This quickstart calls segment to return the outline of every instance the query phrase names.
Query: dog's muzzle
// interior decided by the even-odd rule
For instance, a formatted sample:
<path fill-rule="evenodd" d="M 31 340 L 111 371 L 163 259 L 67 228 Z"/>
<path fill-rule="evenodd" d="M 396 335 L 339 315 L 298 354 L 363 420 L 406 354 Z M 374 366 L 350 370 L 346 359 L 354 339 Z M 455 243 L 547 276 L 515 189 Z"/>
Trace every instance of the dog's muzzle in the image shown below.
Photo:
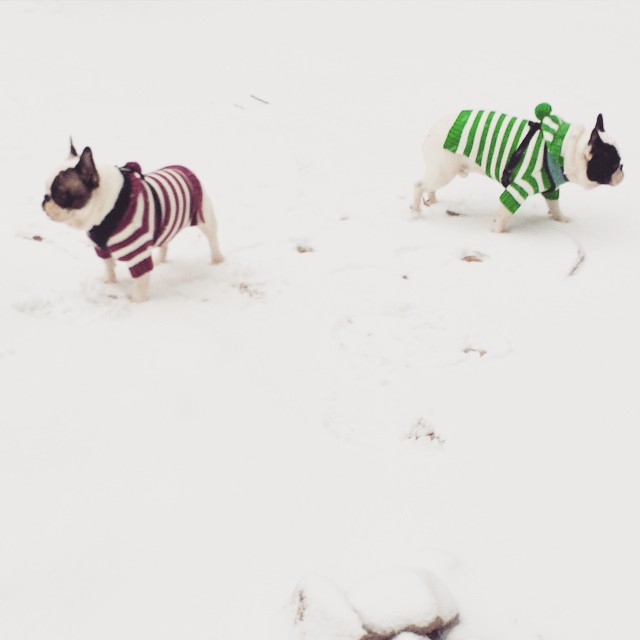
<path fill-rule="evenodd" d="M 68 211 L 60 208 L 55 202 L 50 195 L 45 195 L 42 202 L 42 208 L 46 215 L 53 221 L 58 222 L 65 220 L 66 217 L 68 217 Z"/>
<path fill-rule="evenodd" d="M 623 181 L 624 177 L 623 171 L 621 166 L 613 175 L 611 179 L 610 184 L 612 186 L 616 186 L 618 185 Z"/>

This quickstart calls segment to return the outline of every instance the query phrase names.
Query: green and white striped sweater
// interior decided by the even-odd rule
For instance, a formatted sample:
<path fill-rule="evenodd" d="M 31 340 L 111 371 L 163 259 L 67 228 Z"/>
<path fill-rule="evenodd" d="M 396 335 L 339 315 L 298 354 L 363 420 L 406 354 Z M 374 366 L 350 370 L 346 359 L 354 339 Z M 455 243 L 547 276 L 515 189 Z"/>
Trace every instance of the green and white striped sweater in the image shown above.
<path fill-rule="evenodd" d="M 555 200 L 559 196 L 558 187 L 567 180 L 562 171 L 564 164 L 561 154 L 562 144 L 570 125 L 551 113 L 551 106 L 544 102 L 536 107 L 535 112 L 539 123 L 484 110 L 473 111 L 469 110 L 462 111 L 449 131 L 443 147 L 453 153 L 462 154 L 474 161 L 488 176 L 501 182 L 505 188 L 499 200 L 511 213 L 515 213 L 528 196 L 539 193 L 549 200 Z"/>

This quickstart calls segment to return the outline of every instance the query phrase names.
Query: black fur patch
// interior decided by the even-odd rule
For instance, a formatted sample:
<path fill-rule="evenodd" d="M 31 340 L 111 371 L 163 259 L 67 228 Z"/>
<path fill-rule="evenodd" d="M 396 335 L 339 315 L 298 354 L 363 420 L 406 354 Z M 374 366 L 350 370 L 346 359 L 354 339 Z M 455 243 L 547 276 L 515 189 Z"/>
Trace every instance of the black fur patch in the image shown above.
<path fill-rule="evenodd" d="M 591 144 L 592 158 L 588 161 L 587 168 L 587 177 L 592 181 L 601 184 L 609 184 L 613 176 L 620 167 L 620 156 L 615 146 L 604 142 L 598 135 L 592 135 Z"/>
<path fill-rule="evenodd" d="M 57 206 L 67 210 L 76 209 L 82 209 L 90 199 L 93 189 L 82 180 L 76 169 L 71 168 L 59 173 L 54 180 L 51 187 L 51 197 Z"/>
<path fill-rule="evenodd" d="M 129 173 L 120 169 L 124 179 L 122 188 L 113 208 L 105 217 L 99 225 L 93 227 L 87 234 L 96 245 L 104 249 L 106 247 L 108 240 L 114 232 L 127 211 L 131 197 L 131 181 Z"/>
<path fill-rule="evenodd" d="M 87 147 L 83 152 L 76 166 L 65 170 L 59 173 L 54 180 L 51 187 L 51 197 L 56 205 L 64 209 L 71 210 L 82 209 L 90 199 L 92 191 L 99 185 L 99 176 L 93 160 L 91 149 Z"/>

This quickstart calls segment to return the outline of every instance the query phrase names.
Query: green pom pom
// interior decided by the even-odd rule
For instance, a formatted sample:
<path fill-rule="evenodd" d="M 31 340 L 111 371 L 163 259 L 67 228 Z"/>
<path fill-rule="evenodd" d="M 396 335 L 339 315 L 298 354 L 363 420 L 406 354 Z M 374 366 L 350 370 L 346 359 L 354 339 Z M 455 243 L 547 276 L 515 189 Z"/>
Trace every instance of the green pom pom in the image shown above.
<path fill-rule="evenodd" d="M 536 106 L 535 111 L 535 115 L 540 121 L 545 117 L 549 116 L 551 114 L 552 108 L 550 104 L 546 103 L 541 103 Z"/>

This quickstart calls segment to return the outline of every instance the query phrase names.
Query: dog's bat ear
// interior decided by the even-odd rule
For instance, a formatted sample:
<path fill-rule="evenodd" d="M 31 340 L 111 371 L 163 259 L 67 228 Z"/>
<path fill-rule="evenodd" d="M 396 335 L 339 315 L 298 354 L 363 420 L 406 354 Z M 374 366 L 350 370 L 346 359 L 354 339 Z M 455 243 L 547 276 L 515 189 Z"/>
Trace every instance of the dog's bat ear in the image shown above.
<path fill-rule="evenodd" d="M 70 147 L 69 156 L 70 158 L 77 157 L 78 157 L 78 154 L 73 143 L 72 137 L 70 137 Z"/>
<path fill-rule="evenodd" d="M 75 168 L 75 169 L 83 183 L 88 187 L 92 189 L 96 188 L 99 184 L 99 177 L 93 158 L 91 149 L 86 146 L 81 155 L 79 161 Z"/>
<path fill-rule="evenodd" d="M 589 141 L 589 145 L 591 146 L 595 143 L 600 139 L 599 133 L 604 132 L 604 128 L 603 117 L 600 113 L 597 118 L 596 124 L 594 128 L 591 133 Z"/>

